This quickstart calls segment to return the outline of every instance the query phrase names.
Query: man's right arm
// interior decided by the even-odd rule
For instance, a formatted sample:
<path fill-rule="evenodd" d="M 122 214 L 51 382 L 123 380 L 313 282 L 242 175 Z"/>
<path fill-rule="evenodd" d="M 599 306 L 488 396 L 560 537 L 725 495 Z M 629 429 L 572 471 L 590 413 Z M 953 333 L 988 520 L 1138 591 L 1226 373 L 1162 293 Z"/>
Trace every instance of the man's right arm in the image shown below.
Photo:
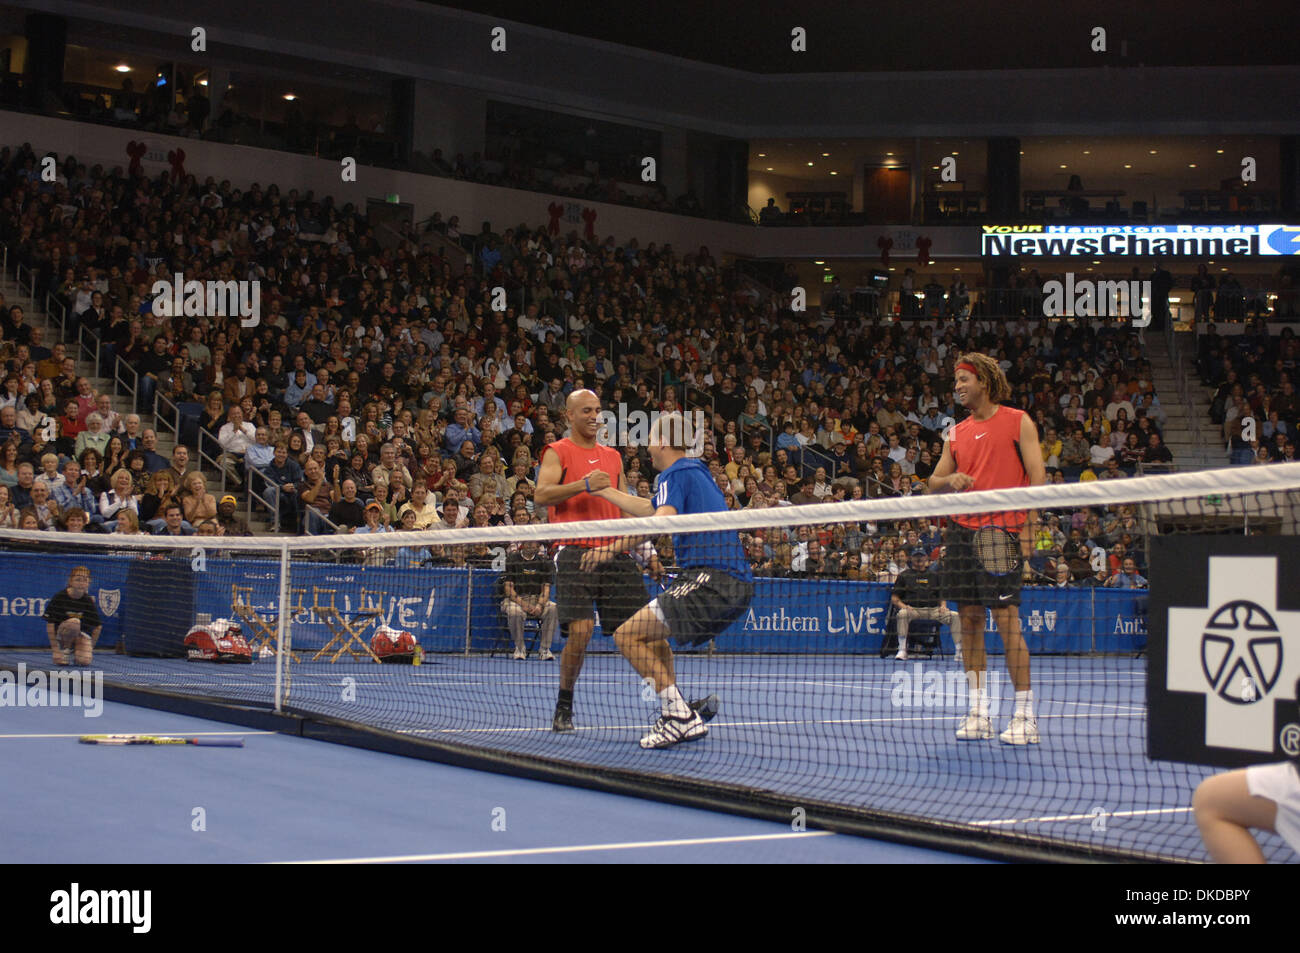
<path fill-rule="evenodd" d="M 605 472 L 597 470 L 583 478 L 563 484 L 559 483 L 562 473 L 562 469 L 558 453 L 551 451 L 544 454 L 534 495 L 535 505 L 548 506 L 563 502 L 581 493 L 586 492 L 588 479 Z M 607 484 L 609 477 L 605 474 Z"/>

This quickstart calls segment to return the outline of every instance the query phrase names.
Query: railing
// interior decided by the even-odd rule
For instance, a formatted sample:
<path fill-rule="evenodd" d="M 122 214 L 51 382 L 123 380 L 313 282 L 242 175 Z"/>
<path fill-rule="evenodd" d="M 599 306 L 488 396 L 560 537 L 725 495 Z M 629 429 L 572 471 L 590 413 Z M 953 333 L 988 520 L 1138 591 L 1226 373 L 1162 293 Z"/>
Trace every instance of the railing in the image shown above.
<path fill-rule="evenodd" d="M 1187 411 L 1188 426 L 1193 435 L 1197 449 L 1203 455 L 1209 453 L 1204 436 L 1204 421 L 1195 420 L 1196 410 L 1188 382 L 1188 373 L 1189 367 L 1171 320 L 1167 320 L 1165 324 L 1164 335 L 1176 384 L 1179 399 Z"/>

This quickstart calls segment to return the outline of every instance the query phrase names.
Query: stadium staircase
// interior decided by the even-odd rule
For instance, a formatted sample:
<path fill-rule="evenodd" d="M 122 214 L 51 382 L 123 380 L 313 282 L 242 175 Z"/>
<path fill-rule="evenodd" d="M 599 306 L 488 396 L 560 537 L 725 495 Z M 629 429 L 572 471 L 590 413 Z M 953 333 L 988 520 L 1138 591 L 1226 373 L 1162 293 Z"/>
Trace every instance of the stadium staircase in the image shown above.
<path fill-rule="evenodd" d="M 32 303 L 30 288 L 21 287 L 9 275 L 0 275 L 0 291 L 9 305 L 17 304 L 23 307 L 28 325 L 44 328 L 44 342 L 47 347 L 62 339 L 56 320 L 40 308 L 41 302 Z M 112 394 L 112 409 L 124 416 L 133 411 L 132 398 L 121 382 L 100 375 L 99 371 L 83 352 L 76 355 L 76 373 L 89 379 L 95 392 Z M 246 491 L 229 486 L 225 492 L 235 496 L 238 502 L 236 513 L 246 520 L 249 530 L 255 535 L 270 535 L 271 523 L 268 515 L 255 509 L 248 519 L 248 501 Z M 141 412 L 141 429 L 153 429 L 157 434 L 156 452 L 169 459 L 176 442 L 174 435 L 165 427 L 160 428 L 151 408 L 149 412 Z M 208 465 L 202 471 L 207 481 L 209 491 L 219 500 L 224 494 L 221 489 L 222 474 Z M 195 448 L 191 447 L 191 461 L 195 460 Z M 69 342 L 69 353 L 74 350 Z"/>
<path fill-rule="evenodd" d="M 1155 386 L 1167 418 L 1163 431 L 1163 439 L 1174 458 L 1175 466 L 1178 472 L 1224 467 L 1228 462 L 1226 449 L 1209 417 L 1210 401 L 1189 356 L 1194 348 L 1194 334 L 1190 332 L 1155 332 L 1148 330 L 1143 333 L 1145 351 L 1151 363 Z"/>

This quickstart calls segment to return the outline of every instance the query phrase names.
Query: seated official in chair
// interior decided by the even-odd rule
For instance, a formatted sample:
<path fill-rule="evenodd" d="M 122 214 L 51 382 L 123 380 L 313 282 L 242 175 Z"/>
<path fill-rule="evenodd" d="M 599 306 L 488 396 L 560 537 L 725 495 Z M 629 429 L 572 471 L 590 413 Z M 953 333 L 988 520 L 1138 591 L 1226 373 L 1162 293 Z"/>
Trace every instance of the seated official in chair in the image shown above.
<path fill-rule="evenodd" d="M 524 660 L 527 656 L 524 640 L 524 626 L 527 619 L 539 620 L 539 659 L 546 661 L 554 659 L 551 649 L 557 623 L 557 604 L 549 599 L 554 577 L 554 563 L 542 553 L 537 541 L 525 541 L 519 551 L 508 556 L 503 577 L 504 598 L 501 605 L 515 646 L 514 660 Z"/>
<path fill-rule="evenodd" d="M 894 584 L 891 601 L 897 612 L 898 651 L 895 659 L 908 660 L 907 644 L 910 622 L 919 619 L 938 622 L 950 626 L 955 643 L 957 659 L 961 660 L 961 632 L 959 614 L 946 605 L 941 592 L 941 574 L 931 568 L 928 554 L 925 549 L 918 547 L 911 550 L 908 567 L 899 574 Z"/>

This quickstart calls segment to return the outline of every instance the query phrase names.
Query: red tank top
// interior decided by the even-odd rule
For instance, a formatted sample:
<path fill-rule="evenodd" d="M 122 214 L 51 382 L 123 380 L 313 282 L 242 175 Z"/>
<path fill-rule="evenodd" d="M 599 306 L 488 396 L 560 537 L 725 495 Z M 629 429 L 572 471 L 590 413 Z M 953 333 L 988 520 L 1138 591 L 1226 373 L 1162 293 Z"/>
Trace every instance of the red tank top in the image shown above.
<path fill-rule="evenodd" d="M 1020 455 L 1019 440 L 1022 421 L 1026 415 L 1022 410 L 999 405 L 992 417 L 982 421 L 972 415 L 953 427 L 949 434 L 949 450 L 957 470 L 974 478 L 973 491 L 1000 489 L 1028 486 L 1029 480 Z M 972 530 L 988 525 L 995 525 L 1018 532 L 1024 524 L 1027 514 L 1024 510 L 995 513 L 970 513 L 953 516 L 955 522 Z"/>
<path fill-rule="evenodd" d="M 567 437 L 548 445 L 543 452 L 552 451 L 558 455 L 561 467 L 560 484 L 573 482 L 601 469 L 609 475 L 612 487 L 618 488 L 622 472 L 622 458 L 617 450 L 599 444 L 590 449 L 578 446 Z M 623 513 L 617 506 L 600 497 L 585 492 L 548 507 L 548 521 L 552 523 L 619 518 Z M 566 540 L 563 544 L 590 547 L 610 542 L 610 538 Z"/>

